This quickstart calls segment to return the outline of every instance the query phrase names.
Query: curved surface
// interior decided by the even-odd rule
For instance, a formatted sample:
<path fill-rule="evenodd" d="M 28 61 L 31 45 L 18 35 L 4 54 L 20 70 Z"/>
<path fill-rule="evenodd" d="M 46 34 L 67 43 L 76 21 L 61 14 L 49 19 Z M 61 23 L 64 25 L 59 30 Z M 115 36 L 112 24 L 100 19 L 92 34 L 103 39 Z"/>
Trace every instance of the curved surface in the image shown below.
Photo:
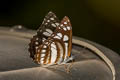
<path fill-rule="evenodd" d="M 115 80 L 116 71 L 114 66 L 110 59 L 105 55 L 104 54 L 104 53 L 97 48 L 91 44 L 86 42 L 79 39 L 73 39 L 73 43 L 79 45 L 83 46 L 91 50 L 101 58 L 102 58 L 105 62 L 110 68 L 112 72 L 113 76 L 113 80 Z"/>
<path fill-rule="evenodd" d="M 108 68 L 103 62 L 95 60 L 85 60 L 87 61 L 76 62 L 73 64 L 71 70 L 70 68 L 70 73 L 66 73 L 64 69 L 64 66 L 60 65 L 62 66 L 57 66 L 55 69 L 55 66 L 52 66 L 48 68 L 37 67 L 33 68 L 29 68 L 16 70 L 10 71 L 1 72 L 0 75 L 0 77 L 1 75 L 0 80 L 29 80 L 27 79 L 32 80 L 40 80 L 38 79 L 43 80 L 112 80 L 112 77 L 109 69 Z"/>
<path fill-rule="evenodd" d="M 89 44 L 93 46 L 97 49 L 101 51 L 111 62 L 115 67 L 116 71 L 116 79 L 114 80 L 119 80 L 120 73 L 119 70 L 120 65 L 118 65 L 118 63 L 120 60 L 119 56 L 114 52 L 113 51 L 102 46 L 87 40 L 80 38 L 73 37 L 73 45 L 72 54 L 76 56 L 76 60 L 73 64 L 71 69 L 69 70 L 71 71 L 70 75 L 66 73 L 64 66 L 64 65 L 57 66 L 57 69 L 56 66 L 51 66 L 48 68 L 42 68 L 37 65 L 29 58 L 29 54 L 27 50 L 28 46 L 29 40 L 32 36 L 34 33 L 34 31 L 18 32 L 14 32 L 8 31 L 10 30 L 6 28 L 4 29 L 0 29 L 0 66 L 0 79 L 9 80 L 24 80 L 28 79 L 32 80 L 37 79 L 45 80 L 43 79 L 51 80 L 49 79 L 56 80 L 56 77 L 58 77 L 57 80 L 58 80 L 58 78 L 62 80 L 68 80 L 66 79 L 74 80 L 72 79 L 79 80 L 113 80 L 112 78 L 112 74 L 110 68 L 104 63 L 107 62 L 103 59 L 102 61 L 100 57 L 101 56 L 103 55 L 95 55 L 94 49 L 91 51 L 91 47 L 87 47 L 87 45 L 85 45 L 85 43 Z M 83 44 L 78 44 L 80 43 L 74 40 L 76 40 L 86 42 Z M 43 75 L 44 73 L 44 77 Z"/>

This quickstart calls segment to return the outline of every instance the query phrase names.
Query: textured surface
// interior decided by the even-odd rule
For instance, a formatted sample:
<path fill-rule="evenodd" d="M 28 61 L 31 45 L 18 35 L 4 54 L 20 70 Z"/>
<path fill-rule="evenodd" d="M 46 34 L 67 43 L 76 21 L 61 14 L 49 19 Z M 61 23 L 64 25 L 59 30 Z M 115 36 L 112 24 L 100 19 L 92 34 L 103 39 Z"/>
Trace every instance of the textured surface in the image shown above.
<path fill-rule="evenodd" d="M 70 70 L 70 74 L 66 73 L 65 68 L 64 70 L 64 65 L 54 66 L 52 66 L 48 68 L 43 68 L 36 64 L 29 58 L 29 54 L 27 50 L 28 48 L 29 39 L 27 36 L 27 35 L 23 37 L 23 35 L 21 38 L 20 34 L 15 35 L 16 34 L 14 31 L 14 35 L 15 36 L 11 35 L 13 32 L 7 33 L 2 33 L 5 31 L 0 31 L 0 80 L 27 80 L 25 79 L 34 80 L 39 80 L 37 79 L 44 80 L 82 80 L 112 80 L 112 75 L 111 71 L 105 63 L 99 57 L 89 50 L 85 48 L 78 45 L 74 45 L 73 43 L 73 47 L 72 52 L 75 57 L 76 55 L 76 60 L 73 64 Z M 119 69 L 120 65 L 117 64 L 120 60 L 118 55 L 112 51 L 108 49 L 94 43 L 91 43 L 97 46 L 109 57 L 114 64 L 117 72 L 116 80 L 120 80 L 119 75 L 120 77 Z M 67 65 L 71 65 L 71 62 L 70 64 Z"/>

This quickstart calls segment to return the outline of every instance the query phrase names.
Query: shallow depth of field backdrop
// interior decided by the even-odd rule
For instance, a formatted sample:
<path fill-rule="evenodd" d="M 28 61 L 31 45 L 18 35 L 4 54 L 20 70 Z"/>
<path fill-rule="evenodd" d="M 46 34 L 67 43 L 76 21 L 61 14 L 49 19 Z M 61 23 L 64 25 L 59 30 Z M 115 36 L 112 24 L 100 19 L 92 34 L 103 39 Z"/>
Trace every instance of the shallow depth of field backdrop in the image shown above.
<path fill-rule="evenodd" d="M 59 19 L 62 19 L 65 15 L 69 17 L 71 21 L 73 29 L 73 35 L 81 37 L 94 41 L 103 45 L 119 53 L 120 53 L 120 0 L 0 0 L 0 26 L 5 27 L 3 26 L 7 26 L 11 27 L 19 24 L 24 26 L 30 29 L 34 29 L 36 30 L 42 22 L 42 21 L 44 17 L 49 11 L 53 11 L 57 15 Z"/>

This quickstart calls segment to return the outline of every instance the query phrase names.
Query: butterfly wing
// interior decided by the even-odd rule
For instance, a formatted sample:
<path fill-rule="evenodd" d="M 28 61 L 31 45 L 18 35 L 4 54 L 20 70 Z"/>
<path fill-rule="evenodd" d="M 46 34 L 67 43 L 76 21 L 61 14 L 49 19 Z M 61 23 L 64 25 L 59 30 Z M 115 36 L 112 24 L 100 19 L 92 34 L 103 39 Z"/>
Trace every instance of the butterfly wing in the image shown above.
<path fill-rule="evenodd" d="M 64 61 L 65 63 L 68 59 L 69 58 L 71 57 L 72 43 L 72 28 L 69 18 L 65 16 L 61 22 L 62 31 L 61 31 L 63 35 L 63 40 L 65 47 L 64 46 L 65 50 Z"/>
<path fill-rule="evenodd" d="M 67 61 L 71 56 L 72 39 L 72 28 L 70 23 L 70 19 L 69 21 L 68 17 L 64 17 L 62 21 L 61 20 L 61 25 L 60 25 L 56 27 L 56 31 L 50 36 L 52 37 L 49 37 L 42 45 L 41 44 L 37 50 L 37 54 L 35 56 L 36 60 L 35 58 L 35 61 L 40 64 L 44 64 L 45 66 L 45 64 L 49 65 L 56 64 L 61 64 L 63 62 L 67 62 Z"/>
<path fill-rule="evenodd" d="M 59 25 L 59 21 L 55 14 L 53 12 L 49 12 L 45 17 L 41 25 L 37 31 L 37 35 L 43 38 L 43 37 L 47 39 L 50 35 L 51 37 L 51 35 L 55 30 L 58 25 Z"/>
<path fill-rule="evenodd" d="M 57 25 L 58 26 L 59 25 L 59 21 L 55 14 L 53 12 L 49 12 L 45 17 L 43 21 L 43 22 L 40 27 L 37 31 L 37 35 L 33 36 L 33 38 L 32 38 L 30 43 L 29 46 L 30 57 L 34 60 L 35 59 L 34 56 L 36 53 L 36 51 L 38 47 L 38 45 L 41 45 L 47 38 L 51 36 L 51 35 L 55 30 Z"/>

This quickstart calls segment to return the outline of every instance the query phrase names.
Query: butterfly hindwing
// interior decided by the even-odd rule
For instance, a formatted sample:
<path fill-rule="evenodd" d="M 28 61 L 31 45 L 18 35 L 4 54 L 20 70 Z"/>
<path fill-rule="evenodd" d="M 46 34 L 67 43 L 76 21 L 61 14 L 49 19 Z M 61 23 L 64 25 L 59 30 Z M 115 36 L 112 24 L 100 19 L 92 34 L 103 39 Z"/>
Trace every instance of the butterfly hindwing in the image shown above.
<path fill-rule="evenodd" d="M 40 40 L 41 42 L 40 38 L 37 38 L 39 37 L 35 35 L 34 37 L 33 35 L 33 39 L 32 37 L 30 44 L 29 42 L 29 47 L 30 57 L 34 60 L 35 59 L 34 56 L 36 52 L 36 49 L 39 47 L 37 46 L 41 44 Z"/>

